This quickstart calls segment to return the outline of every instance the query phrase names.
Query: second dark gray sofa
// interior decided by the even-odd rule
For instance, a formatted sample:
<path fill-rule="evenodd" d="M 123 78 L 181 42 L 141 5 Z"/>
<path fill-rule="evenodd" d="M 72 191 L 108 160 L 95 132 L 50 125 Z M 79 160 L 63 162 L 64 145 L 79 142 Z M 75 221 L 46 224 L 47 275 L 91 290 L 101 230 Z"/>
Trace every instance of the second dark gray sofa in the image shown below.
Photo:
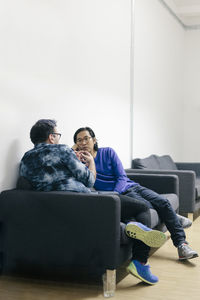
<path fill-rule="evenodd" d="M 143 158 L 137 158 L 132 160 L 132 165 L 131 169 L 126 170 L 128 173 L 131 172 L 142 174 L 162 174 L 164 175 L 169 174 L 173 174 L 178 176 L 179 182 L 179 210 L 181 214 L 194 219 L 199 215 L 200 207 L 200 163 L 174 162 L 172 158 L 168 155 L 159 156 L 157 155 L 150 155 L 149 157 Z"/>

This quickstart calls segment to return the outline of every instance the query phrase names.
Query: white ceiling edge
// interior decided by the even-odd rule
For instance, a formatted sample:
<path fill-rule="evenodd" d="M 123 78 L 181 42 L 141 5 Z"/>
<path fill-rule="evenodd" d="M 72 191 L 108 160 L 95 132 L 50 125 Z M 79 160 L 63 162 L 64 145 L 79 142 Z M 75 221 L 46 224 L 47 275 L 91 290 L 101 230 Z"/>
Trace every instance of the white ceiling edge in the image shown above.
<path fill-rule="evenodd" d="M 193 5 L 188 8 L 188 6 L 186 9 L 186 6 L 179 8 L 176 6 L 173 0 L 158 0 L 169 12 L 176 20 L 185 30 L 199 30 L 200 28 L 200 6 L 198 5 Z M 195 20 L 195 25 L 194 23 Z"/>

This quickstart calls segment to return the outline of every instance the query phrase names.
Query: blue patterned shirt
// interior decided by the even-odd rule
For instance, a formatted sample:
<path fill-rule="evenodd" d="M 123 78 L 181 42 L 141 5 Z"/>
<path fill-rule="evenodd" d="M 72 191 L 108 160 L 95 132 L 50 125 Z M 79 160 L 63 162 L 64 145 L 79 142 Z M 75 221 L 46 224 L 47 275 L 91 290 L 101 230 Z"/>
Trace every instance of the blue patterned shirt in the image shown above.
<path fill-rule="evenodd" d="M 74 152 L 71 148 L 66 145 L 60 144 L 53 144 L 39 143 L 32 149 L 25 153 L 21 161 L 20 166 L 20 176 L 24 176 L 32 185 L 34 190 L 43 191 L 71 191 L 89 193 L 91 192 L 89 188 L 93 186 L 95 181 L 94 175 L 84 164 L 79 161 Z"/>

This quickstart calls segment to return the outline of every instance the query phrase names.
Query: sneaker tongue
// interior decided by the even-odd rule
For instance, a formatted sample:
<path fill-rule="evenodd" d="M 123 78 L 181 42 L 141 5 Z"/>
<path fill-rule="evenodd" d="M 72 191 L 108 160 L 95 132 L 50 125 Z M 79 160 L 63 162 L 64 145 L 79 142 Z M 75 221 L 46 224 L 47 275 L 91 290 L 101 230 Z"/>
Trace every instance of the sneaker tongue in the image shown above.
<path fill-rule="evenodd" d="M 150 267 L 150 265 L 148 264 L 142 264 L 145 268 L 149 269 Z"/>
<path fill-rule="evenodd" d="M 184 246 L 188 244 L 184 243 L 186 242 L 182 243 L 178 246 L 178 248 Z"/>
<path fill-rule="evenodd" d="M 150 268 L 150 267 L 149 263 L 148 265 L 145 263 L 138 261 L 138 263 L 142 265 L 142 266 L 146 268 Z"/>

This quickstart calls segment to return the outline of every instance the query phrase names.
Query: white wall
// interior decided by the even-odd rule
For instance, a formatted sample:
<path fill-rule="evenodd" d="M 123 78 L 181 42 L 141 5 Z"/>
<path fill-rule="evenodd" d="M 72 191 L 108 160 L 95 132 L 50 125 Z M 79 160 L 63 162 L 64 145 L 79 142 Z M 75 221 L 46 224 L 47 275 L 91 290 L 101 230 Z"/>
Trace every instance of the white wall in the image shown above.
<path fill-rule="evenodd" d="M 131 0 L 17 0 L 2 0 L 0 14 L 0 122 L 1 128 L 0 169 L 0 190 L 14 187 L 17 176 L 18 165 L 23 153 L 32 147 L 29 137 L 30 127 L 40 118 L 55 118 L 58 122 L 59 131 L 63 134 L 62 143 L 73 144 L 72 137 L 75 130 L 83 125 L 91 126 L 94 130 L 101 146 L 111 146 L 117 151 L 125 167 L 130 167 L 131 147 L 133 147 L 132 157 L 143 157 L 153 154 L 169 154 L 176 160 L 198 161 L 200 157 L 198 133 L 198 122 L 200 111 L 199 94 L 200 90 L 199 75 L 200 31 L 185 31 L 163 6 L 159 0 L 132 0 L 135 5 L 134 49 L 133 114 L 133 146 L 130 139 L 131 130 L 130 125 L 131 119 L 130 86 Z"/>
<path fill-rule="evenodd" d="M 111 146 L 117 151 L 125 167 L 130 167 L 130 57 L 131 1 L 115 0 L 2 0 L 0 14 L 0 122 L 1 126 L 0 175 L 0 190 L 14 187 L 17 175 L 18 164 L 24 152 L 32 147 L 29 137 L 29 131 L 32 125 L 40 118 L 56 118 L 59 130 L 63 135 L 61 143 L 73 144 L 72 136 L 76 129 L 83 126 L 91 126 L 96 133 L 100 146 Z"/>
<path fill-rule="evenodd" d="M 135 21 L 134 44 L 134 92 L 133 115 L 133 157 L 145 157 L 151 154 L 159 154 L 157 155 L 169 154 L 176 160 L 182 160 L 183 130 L 183 111 L 184 107 L 183 98 L 183 72 L 185 37 L 185 31 L 163 6 L 158 0 L 135 0 Z"/>
<path fill-rule="evenodd" d="M 183 155 L 185 161 L 200 161 L 200 144 L 199 131 L 200 109 L 200 30 L 186 30 L 185 52 L 186 52 L 185 58 L 184 81 L 183 88 L 184 86 L 184 113 L 183 126 L 184 132 Z"/>

